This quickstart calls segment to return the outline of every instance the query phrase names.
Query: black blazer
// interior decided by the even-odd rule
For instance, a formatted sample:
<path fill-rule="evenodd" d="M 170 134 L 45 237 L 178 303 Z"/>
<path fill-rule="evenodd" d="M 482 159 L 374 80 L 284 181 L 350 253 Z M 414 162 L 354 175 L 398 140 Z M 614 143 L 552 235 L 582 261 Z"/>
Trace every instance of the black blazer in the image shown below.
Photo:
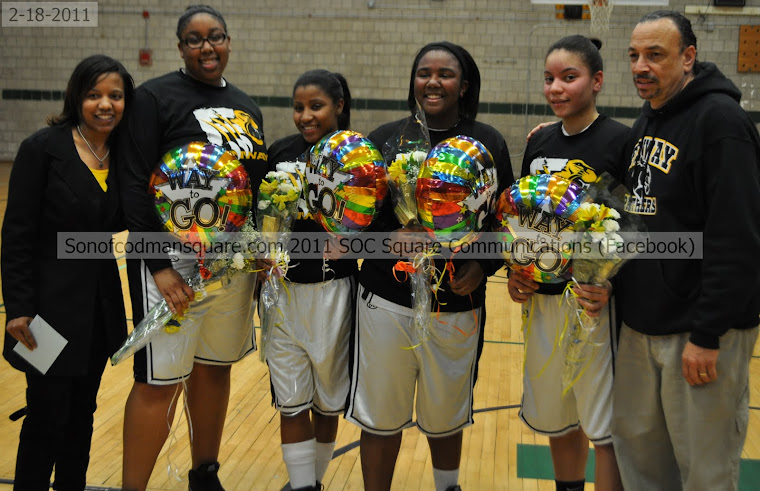
<path fill-rule="evenodd" d="M 116 259 L 57 259 L 57 232 L 117 232 L 123 229 L 116 176 L 117 152 L 113 148 L 109 175 L 107 179 L 108 191 L 103 192 L 92 173 L 79 157 L 72 136 L 72 126 L 45 127 L 22 142 L 11 171 L 6 212 L 2 228 L 2 245 L 0 251 L 2 286 L 7 321 L 23 316 L 33 317 L 38 314 L 69 342 L 47 373 L 51 375 L 84 375 L 92 362 L 99 363 L 119 348 L 126 336 L 126 320 L 120 279 Z M 13 351 L 16 341 L 6 331 L 3 354 L 13 367 L 23 371 L 37 372 Z M 93 342 L 100 346 L 94 351 L 98 360 L 93 360 Z"/>

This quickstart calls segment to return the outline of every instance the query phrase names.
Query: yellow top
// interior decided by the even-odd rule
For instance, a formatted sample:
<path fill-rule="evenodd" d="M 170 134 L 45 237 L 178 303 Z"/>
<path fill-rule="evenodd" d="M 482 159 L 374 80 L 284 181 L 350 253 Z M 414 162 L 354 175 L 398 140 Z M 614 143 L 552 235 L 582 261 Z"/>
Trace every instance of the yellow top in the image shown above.
<path fill-rule="evenodd" d="M 89 168 L 94 176 L 105 193 L 107 191 L 107 187 L 106 180 L 108 175 L 109 169 L 97 169 Z"/>

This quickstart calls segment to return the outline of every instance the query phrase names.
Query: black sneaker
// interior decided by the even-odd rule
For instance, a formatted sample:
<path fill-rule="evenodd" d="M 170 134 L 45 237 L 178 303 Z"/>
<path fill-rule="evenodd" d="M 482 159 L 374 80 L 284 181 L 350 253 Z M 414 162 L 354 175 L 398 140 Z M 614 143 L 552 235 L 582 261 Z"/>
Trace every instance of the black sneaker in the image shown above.
<path fill-rule="evenodd" d="M 461 487 L 458 485 L 454 485 L 456 486 L 450 486 L 446 488 L 446 491 L 461 491 Z"/>
<path fill-rule="evenodd" d="M 191 469 L 188 476 L 189 478 L 189 491 L 224 491 L 218 477 L 218 471 L 221 465 L 217 462 L 200 464 L 196 469 Z"/>
<path fill-rule="evenodd" d="M 324 485 L 317 480 L 315 486 L 309 486 L 298 488 L 291 488 L 289 483 L 280 491 L 324 491 Z"/>
<path fill-rule="evenodd" d="M 291 491 L 320 491 L 324 490 L 324 486 L 318 481 L 317 481 L 315 486 L 309 486 L 298 488 L 291 488 L 290 487 Z"/>

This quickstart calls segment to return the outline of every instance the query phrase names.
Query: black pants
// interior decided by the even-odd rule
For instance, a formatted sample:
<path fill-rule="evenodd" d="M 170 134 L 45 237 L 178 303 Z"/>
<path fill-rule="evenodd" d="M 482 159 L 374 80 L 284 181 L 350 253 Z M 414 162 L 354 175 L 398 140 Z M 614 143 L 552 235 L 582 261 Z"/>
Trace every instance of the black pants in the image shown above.
<path fill-rule="evenodd" d="M 55 490 L 84 490 L 93 429 L 93 414 L 96 408 L 96 398 L 105 362 L 103 358 L 99 369 L 90 369 L 88 375 L 72 377 L 45 376 L 27 373 L 27 388 L 26 393 L 28 412 L 22 425 L 17 457 L 14 490 L 32 491 L 49 489 L 49 479 L 55 466 Z"/>

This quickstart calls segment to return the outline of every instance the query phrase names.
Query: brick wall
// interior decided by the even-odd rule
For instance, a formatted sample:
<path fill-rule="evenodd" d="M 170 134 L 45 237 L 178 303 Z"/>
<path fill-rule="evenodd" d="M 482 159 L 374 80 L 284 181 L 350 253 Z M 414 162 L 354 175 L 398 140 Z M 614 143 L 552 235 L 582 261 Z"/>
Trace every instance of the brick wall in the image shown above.
<path fill-rule="evenodd" d="M 296 76 L 310 68 L 323 68 L 344 73 L 357 103 L 352 112 L 353 129 L 367 133 L 380 124 L 402 116 L 413 56 L 427 42 L 444 39 L 466 46 L 478 63 L 482 77 L 481 101 L 484 105 L 479 119 L 495 126 L 507 139 L 515 167 L 519 167 L 526 131 L 551 116 L 542 95 L 543 58 L 549 45 L 564 35 L 589 32 L 589 21 L 555 20 L 555 5 L 534 5 L 525 0 L 314 0 L 221 0 L 212 3 L 226 16 L 233 47 L 225 77 L 258 100 L 264 113 L 265 132 L 268 143 L 295 131 L 288 102 Z M 121 60 L 139 83 L 182 66 L 175 35 L 176 21 L 188 1 L 127 0 L 100 0 L 98 28 L 1 28 L 0 35 L 4 51 L 0 71 L 0 159 L 12 159 L 21 140 L 44 124 L 45 116 L 60 110 L 61 100 L 46 100 L 47 94 L 62 91 L 75 64 L 86 55 L 101 52 Z M 622 122 L 631 124 L 641 102 L 633 90 L 626 54 L 631 28 L 647 7 L 615 6 L 609 33 L 604 35 L 605 85 L 597 104 Z M 699 59 L 714 61 L 744 92 L 743 106 L 750 111 L 760 111 L 754 88 L 760 88 L 760 75 L 736 73 L 739 25 L 757 23 L 760 18 L 729 16 L 691 17 L 698 38 Z M 138 50 L 145 45 L 153 50 L 153 67 L 139 67 Z M 683 12 L 686 5 L 704 5 L 704 1 L 670 0 L 670 7 Z M 143 9 L 150 12 L 147 43 Z M 747 0 L 747 6 L 760 6 L 760 0 Z"/>

